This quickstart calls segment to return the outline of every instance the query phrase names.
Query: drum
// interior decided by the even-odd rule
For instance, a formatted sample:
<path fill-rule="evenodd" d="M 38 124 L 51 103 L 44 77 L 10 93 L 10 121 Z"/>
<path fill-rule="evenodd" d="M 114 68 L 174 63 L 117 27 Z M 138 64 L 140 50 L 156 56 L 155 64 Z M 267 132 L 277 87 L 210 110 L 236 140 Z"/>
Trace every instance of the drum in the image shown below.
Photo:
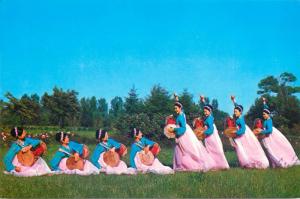
<path fill-rule="evenodd" d="M 176 124 L 176 120 L 173 115 L 168 115 L 170 116 L 167 116 L 165 121 L 165 125 L 172 124 Z"/>
<path fill-rule="evenodd" d="M 254 120 L 253 131 L 253 132 L 257 138 L 262 139 L 266 137 L 266 135 L 262 134 L 261 133 L 262 129 L 263 131 L 263 123 L 261 119 L 259 118 L 258 118 Z"/>
<path fill-rule="evenodd" d="M 175 132 L 172 130 L 170 129 L 175 128 L 176 128 L 176 121 L 174 117 L 172 116 L 174 115 L 170 115 L 166 117 L 165 124 L 164 133 L 166 136 L 166 137 L 170 139 L 171 138 L 175 138 L 176 136 Z"/>
<path fill-rule="evenodd" d="M 118 149 L 116 149 L 116 152 L 120 155 L 118 156 L 122 157 L 126 155 L 128 151 L 127 152 L 127 147 L 123 144 L 120 145 L 122 146 Z"/>
<path fill-rule="evenodd" d="M 83 147 L 83 151 L 81 156 L 83 159 L 87 159 L 89 155 L 89 150 L 87 146 L 85 144 Z"/>
<path fill-rule="evenodd" d="M 195 118 L 193 121 L 193 126 L 194 130 L 193 131 L 196 136 L 198 139 L 199 140 L 204 140 L 205 138 L 204 130 L 205 132 L 206 128 L 204 126 L 204 122 L 202 118 L 198 117 L 199 118 Z"/>
<path fill-rule="evenodd" d="M 24 166 L 28 166 L 29 167 L 33 165 L 35 163 L 36 159 L 32 151 L 30 150 L 29 150 L 25 152 L 23 152 L 22 149 L 19 153 L 18 151 L 17 158 L 19 162 L 20 163 Z"/>
<path fill-rule="evenodd" d="M 225 129 L 232 127 L 236 127 L 235 120 L 233 118 L 229 117 L 228 117 L 225 119 L 224 128 Z"/>
<path fill-rule="evenodd" d="M 32 151 L 35 157 L 36 156 L 41 156 L 46 153 L 47 149 L 47 147 L 46 142 L 45 144 L 42 140 L 40 144 L 40 145 L 33 149 L 32 150 Z"/>
<path fill-rule="evenodd" d="M 254 121 L 253 129 L 260 128 L 258 129 L 263 129 L 263 123 L 261 119 L 260 118 L 256 118 Z"/>
<path fill-rule="evenodd" d="M 255 128 L 254 130 L 253 128 L 253 133 L 257 136 L 261 133 L 262 129 L 260 128 Z"/>
<path fill-rule="evenodd" d="M 176 126 L 175 124 L 169 124 L 165 126 L 164 131 L 165 136 L 170 139 L 171 138 L 175 138 L 176 136 L 176 134 L 173 129 L 177 127 Z"/>
<path fill-rule="evenodd" d="M 45 143 L 41 141 L 41 143 L 36 147 L 31 149 L 26 152 L 22 152 L 22 150 L 17 154 L 17 158 L 20 163 L 24 166 L 31 166 L 37 161 L 38 157 L 42 156 L 47 151 L 47 147 Z"/>
<path fill-rule="evenodd" d="M 156 143 L 150 148 L 151 153 L 155 156 L 157 156 L 159 154 L 160 150 L 160 146 Z"/>
<path fill-rule="evenodd" d="M 237 126 L 236 128 L 235 120 L 233 118 L 229 117 L 228 116 L 225 120 L 224 125 L 224 129 L 225 129 L 223 133 L 226 137 L 231 138 L 235 138 L 236 136 Z"/>
<path fill-rule="evenodd" d="M 118 166 L 120 161 L 120 157 L 118 153 L 113 151 L 108 151 L 103 154 L 103 159 L 106 164 L 112 167 L 114 167 Z"/>
<path fill-rule="evenodd" d="M 206 129 L 205 127 L 199 127 L 193 130 L 193 131 L 196 136 L 198 139 L 199 140 L 204 140 L 205 138 L 205 134 L 204 133 Z"/>
<path fill-rule="evenodd" d="M 229 127 L 224 130 L 224 135 L 228 137 L 229 138 L 235 138 L 236 137 L 236 133 L 237 129 L 236 127 Z"/>
<path fill-rule="evenodd" d="M 66 165 L 69 170 L 80 169 L 78 170 L 83 170 L 84 168 L 84 159 L 80 158 L 79 157 L 78 161 L 76 161 L 74 156 L 72 156 L 68 158 L 66 162 Z"/>
<path fill-rule="evenodd" d="M 193 121 L 193 128 L 195 129 L 200 127 L 204 127 L 204 122 L 202 118 L 198 117 L 199 118 L 195 118 Z"/>
<path fill-rule="evenodd" d="M 143 150 L 138 153 L 141 163 L 147 166 L 151 166 L 153 163 L 155 158 L 151 151 L 150 151 L 147 153 Z"/>

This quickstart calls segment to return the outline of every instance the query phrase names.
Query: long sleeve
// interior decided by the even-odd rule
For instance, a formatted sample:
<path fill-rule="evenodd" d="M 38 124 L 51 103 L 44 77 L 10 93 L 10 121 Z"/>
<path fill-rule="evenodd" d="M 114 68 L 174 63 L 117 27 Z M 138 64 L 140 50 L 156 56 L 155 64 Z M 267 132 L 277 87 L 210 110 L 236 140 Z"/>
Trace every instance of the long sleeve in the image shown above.
<path fill-rule="evenodd" d="M 92 164 L 95 165 L 99 170 L 101 167 L 101 166 L 98 161 L 101 154 L 102 153 L 105 151 L 103 146 L 102 146 L 99 144 L 98 143 L 92 155 L 90 161 L 91 159 Z"/>
<path fill-rule="evenodd" d="M 121 144 L 113 139 L 109 138 L 108 141 L 108 143 L 117 149 L 119 149 L 121 146 Z"/>
<path fill-rule="evenodd" d="M 236 124 L 239 128 L 237 132 L 235 133 L 239 136 L 240 136 L 244 134 L 246 130 L 245 122 L 243 118 L 241 117 L 236 120 Z"/>
<path fill-rule="evenodd" d="M 261 133 L 266 135 L 271 134 L 273 130 L 273 126 L 272 119 L 267 119 L 269 120 L 264 121 L 264 129 L 265 130 L 261 131 Z"/>
<path fill-rule="evenodd" d="M 41 142 L 39 139 L 27 138 L 25 140 L 25 145 L 30 145 L 34 148 L 40 144 Z"/>
<path fill-rule="evenodd" d="M 151 147 L 156 143 L 144 137 L 142 137 L 141 141 L 145 146 L 149 145 Z"/>
<path fill-rule="evenodd" d="M 57 151 L 54 156 L 50 162 L 50 166 L 52 169 L 53 170 L 59 170 L 59 164 L 61 160 L 65 157 L 67 157 L 67 155 L 62 152 L 58 151 Z"/>
<path fill-rule="evenodd" d="M 12 163 L 13 160 L 15 156 L 18 152 L 21 148 L 16 145 L 17 144 L 12 144 L 12 145 L 9 150 L 4 157 L 4 161 L 5 169 L 9 172 L 15 169 L 15 167 Z M 19 150 L 18 149 L 19 147 Z"/>
<path fill-rule="evenodd" d="M 176 136 L 180 137 L 181 136 L 186 132 L 186 120 L 184 114 L 185 113 L 181 113 L 176 119 L 176 124 L 179 125 L 179 128 L 174 128 L 174 130 L 176 134 Z"/>
<path fill-rule="evenodd" d="M 204 123 L 204 124 L 207 128 L 208 129 L 204 131 L 204 134 L 208 136 L 212 134 L 214 131 L 214 125 L 213 127 L 214 120 L 213 115 L 212 117 L 211 115 L 207 117 Z"/>
<path fill-rule="evenodd" d="M 238 105 L 239 104 L 234 101 L 233 103 L 235 107 L 238 106 Z"/>
<path fill-rule="evenodd" d="M 82 155 L 83 149 L 83 144 L 80 144 L 76 142 L 72 141 L 69 142 L 69 147 L 74 151 L 80 155 Z"/>

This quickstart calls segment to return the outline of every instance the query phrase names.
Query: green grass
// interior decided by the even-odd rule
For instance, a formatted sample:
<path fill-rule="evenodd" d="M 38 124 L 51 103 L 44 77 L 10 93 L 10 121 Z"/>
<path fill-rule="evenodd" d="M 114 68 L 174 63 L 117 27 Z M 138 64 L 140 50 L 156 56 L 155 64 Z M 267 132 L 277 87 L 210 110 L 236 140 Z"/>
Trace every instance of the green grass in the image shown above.
<path fill-rule="evenodd" d="M 164 176 L 149 174 L 139 174 L 136 176 L 119 176 L 102 174 L 95 176 L 73 176 L 66 175 L 46 176 L 25 178 L 8 175 L 3 175 L 3 163 L 0 164 L 0 197 L 29 198 L 46 197 L 44 198 L 95 197 L 187 197 L 191 198 L 196 197 L 274 197 L 300 197 L 300 166 L 284 169 L 250 170 L 241 169 L 237 167 L 237 159 L 234 152 L 226 152 L 227 158 L 232 168 L 227 171 L 219 171 L 203 173 L 192 173 L 182 172 L 171 175 Z M 173 148 L 164 148 L 162 145 L 162 151 L 158 158 L 166 165 L 172 165 Z M 46 162 L 50 160 L 58 145 L 50 144 L 48 152 L 45 157 Z M 7 150 L 0 146 L 0 154 L 1 160 Z M 89 145 L 92 151 L 95 145 Z M 125 159 L 128 164 L 128 154 Z"/>

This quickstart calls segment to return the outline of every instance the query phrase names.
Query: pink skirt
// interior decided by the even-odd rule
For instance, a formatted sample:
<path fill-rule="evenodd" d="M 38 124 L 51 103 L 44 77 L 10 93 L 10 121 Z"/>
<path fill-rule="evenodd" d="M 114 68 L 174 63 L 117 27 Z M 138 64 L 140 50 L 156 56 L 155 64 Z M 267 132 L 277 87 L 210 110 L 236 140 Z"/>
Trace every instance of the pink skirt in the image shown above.
<path fill-rule="evenodd" d="M 98 161 L 101 166 L 102 167 L 100 171 L 105 173 L 108 174 L 114 174 L 118 175 L 123 174 L 136 174 L 136 170 L 132 168 L 128 168 L 125 162 L 121 160 L 117 167 L 112 167 L 106 164 L 103 159 L 103 154 L 104 154 L 103 152 L 100 156 Z"/>
<path fill-rule="evenodd" d="M 225 156 L 222 143 L 218 133 L 218 131 L 215 125 L 214 126 L 214 130 L 213 134 L 212 134 L 204 140 L 205 145 L 206 149 L 213 160 L 214 160 L 215 164 L 215 169 L 219 170 L 228 169 L 229 169 L 229 165 Z"/>
<path fill-rule="evenodd" d="M 17 166 L 21 168 L 21 171 L 19 172 L 13 171 L 9 172 L 5 172 L 5 174 L 11 174 L 17 176 L 23 177 L 40 176 L 52 173 L 51 169 L 50 169 L 45 161 L 40 157 L 38 159 L 31 167 L 24 166 L 20 163 L 19 162 L 16 156 L 15 157 L 12 162 L 14 166 Z"/>
<path fill-rule="evenodd" d="M 205 172 L 212 169 L 215 169 L 215 163 L 208 153 L 202 142 L 199 141 L 189 125 L 186 125 L 186 132 L 180 137 L 176 139 L 175 138 L 176 143 L 173 160 L 173 169 L 176 171 L 198 171 Z"/>
<path fill-rule="evenodd" d="M 272 167 L 279 167 L 286 168 L 295 165 L 299 165 L 299 160 L 293 148 L 290 143 L 286 138 L 279 130 L 274 127 L 272 132 L 269 136 L 262 139 L 262 143 L 266 149 L 267 150 L 267 154 L 271 162 Z"/>
<path fill-rule="evenodd" d="M 251 168 L 264 169 L 269 167 L 269 162 L 258 140 L 254 134 L 246 124 L 246 132 L 242 136 L 238 138 L 234 138 L 232 142 L 237 154 L 238 159 L 241 167 L 246 168 Z"/>
<path fill-rule="evenodd" d="M 63 174 L 74 174 L 86 176 L 87 175 L 94 175 L 99 174 L 99 169 L 93 165 L 90 161 L 86 160 L 85 159 L 84 169 L 82 170 L 77 169 L 71 170 L 68 169 L 66 165 L 67 158 L 64 158 L 60 161 L 59 168 L 61 171 L 58 173 Z"/>
<path fill-rule="evenodd" d="M 151 166 L 143 165 L 139 157 L 138 153 L 137 153 L 134 159 L 137 170 L 138 171 L 144 173 L 148 173 L 161 174 L 165 175 L 166 174 L 174 174 L 174 170 L 171 168 L 167 166 L 165 166 L 156 158 L 155 157 L 153 164 Z"/>

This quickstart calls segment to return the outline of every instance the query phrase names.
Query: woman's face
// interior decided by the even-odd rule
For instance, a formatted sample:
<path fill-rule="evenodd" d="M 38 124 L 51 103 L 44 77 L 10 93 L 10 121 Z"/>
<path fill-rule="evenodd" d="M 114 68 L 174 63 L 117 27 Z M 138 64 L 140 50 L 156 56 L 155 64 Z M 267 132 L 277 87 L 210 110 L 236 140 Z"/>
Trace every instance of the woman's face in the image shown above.
<path fill-rule="evenodd" d="M 181 108 L 177 106 L 174 106 L 174 110 L 178 115 L 181 111 Z"/>
<path fill-rule="evenodd" d="M 262 115 L 265 120 L 269 118 L 269 114 L 268 114 L 264 112 L 263 113 Z"/>
<path fill-rule="evenodd" d="M 109 136 L 108 137 L 108 133 L 106 132 L 104 137 L 103 140 L 103 141 L 107 141 Z"/>
<path fill-rule="evenodd" d="M 27 133 L 24 129 L 22 133 L 22 134 L 17 137 L 22 140 L 26 137 Z"/>
<path fill-rule="evenodd" d="M 143 134 L 140 130 L 138 134 L 136 137 L 137 139 L 141 139 L 143 135 Z"/>
<path fill-rule="evenodd" d="M 210 115 L 210 111 L 206 109 L 204 109 L 204 114 L 206 117 Z"/>
<path fill-rule="evenodd" d="M 61 142 L 64 144 L 68 144 L 69 142 L 69 135 L 66 135 L 63 141 Z"/>
<path fill-rule="evenodd" d="M 234 108 L 234 113 L 235 117 L 238 117 L 236 118 L 240 117 L 241 113 L 239 110 L 235 109 Z"/>

